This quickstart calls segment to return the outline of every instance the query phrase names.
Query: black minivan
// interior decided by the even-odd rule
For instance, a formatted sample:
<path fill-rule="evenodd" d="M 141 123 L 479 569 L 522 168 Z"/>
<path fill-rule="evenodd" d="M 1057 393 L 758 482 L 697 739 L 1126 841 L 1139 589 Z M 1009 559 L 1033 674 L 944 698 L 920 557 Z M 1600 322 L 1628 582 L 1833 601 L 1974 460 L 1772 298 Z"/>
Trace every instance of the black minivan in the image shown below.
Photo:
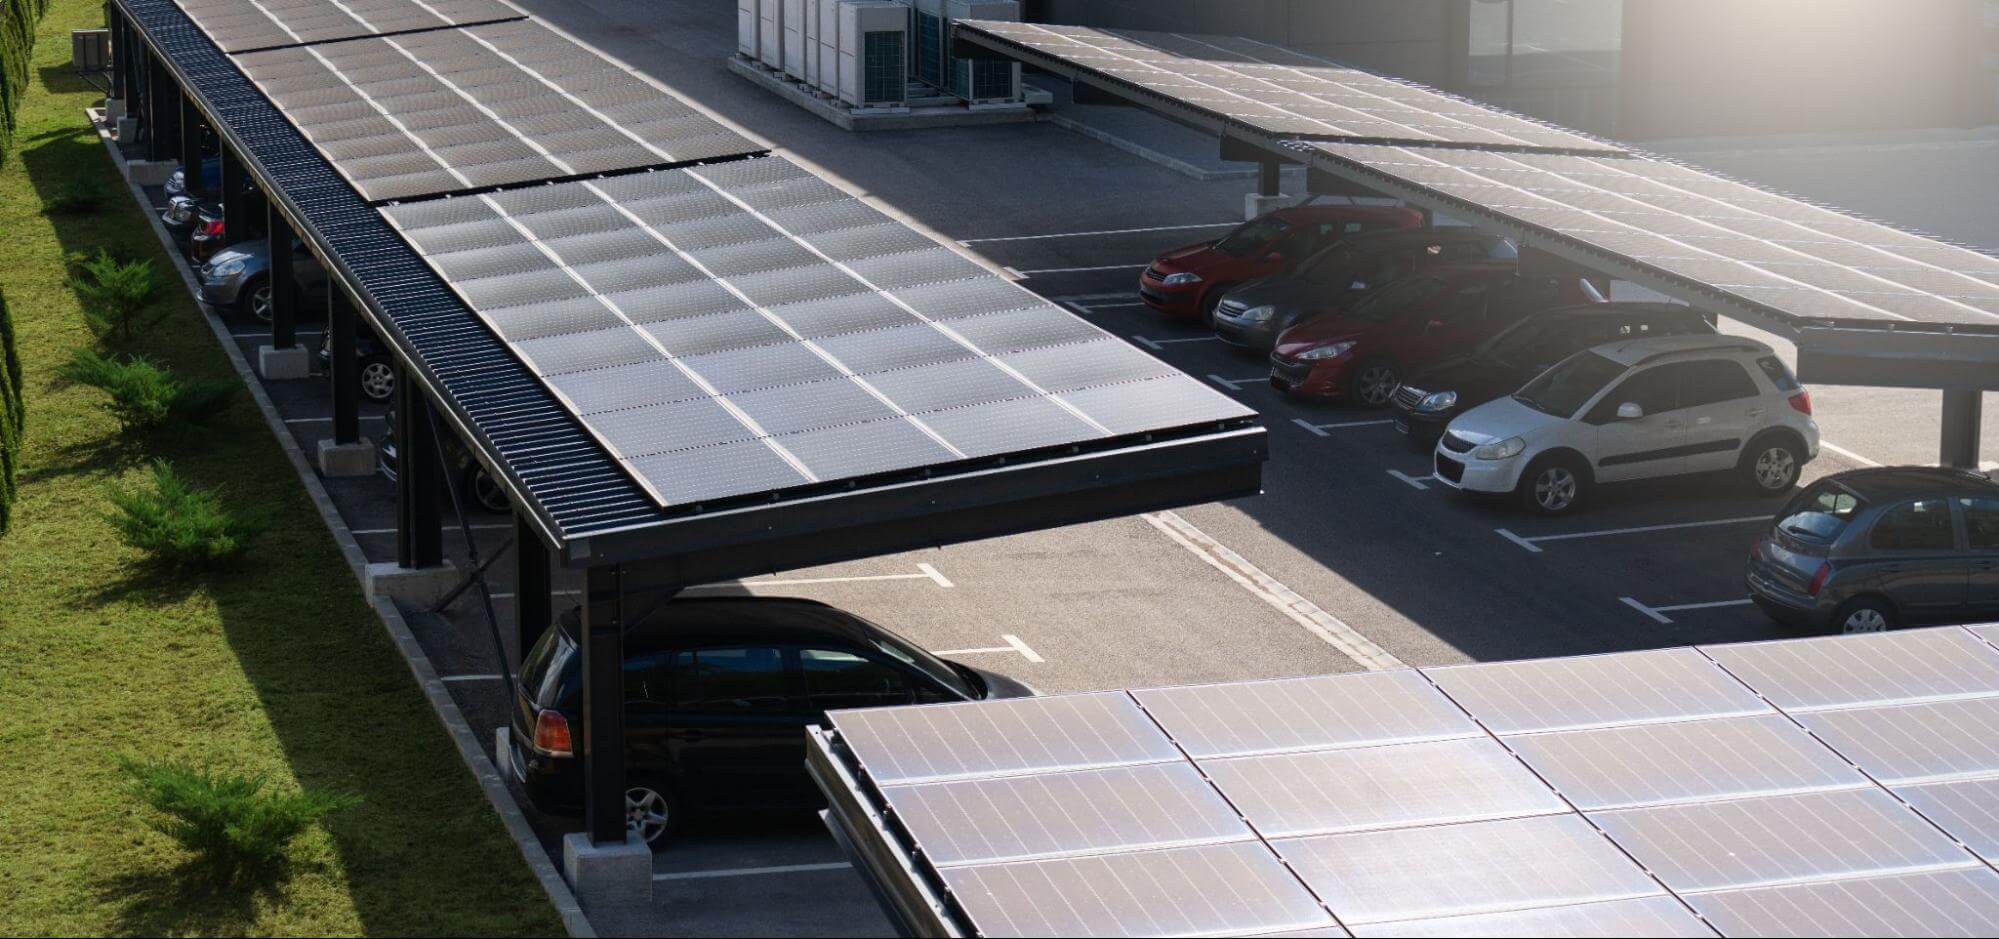
<path fill-rule="evenodd" d="M 656 845 L 688 806 L 725 809 L 814 808 L 822 803 L 805 770 L 805 726 L 822 722 L 828 710 L 1032 696 L 1033 689 L 1004 677 L 942 659 L 866 620 L 813 600 L 765 597 L 674 598 L 642 618 L 625 633 L 627 810 L 633 829 Z M 583 773 L 576 751 L 581 732 L 581 679 L 577 651 L 578 610 L 571 608 L 529 651 L 521 664 L 507 762 L 539 810 L 572 815 L 582 808 Z"/>

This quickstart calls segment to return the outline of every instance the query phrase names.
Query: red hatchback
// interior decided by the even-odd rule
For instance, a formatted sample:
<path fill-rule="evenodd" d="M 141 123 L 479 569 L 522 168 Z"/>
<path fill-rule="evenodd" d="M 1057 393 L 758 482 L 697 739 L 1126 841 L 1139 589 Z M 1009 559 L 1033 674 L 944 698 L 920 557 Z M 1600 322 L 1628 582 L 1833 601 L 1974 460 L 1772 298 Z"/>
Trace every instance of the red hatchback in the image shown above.
<path fill-rule="evenodd" d="M 1309 321 L 1281 333 L 1271 357 L 1270 383 L 1277 389 L 1302 396 L 1336 398 L 1371 407 L 1387 405 L 1403 375 L 1446 355 L 1467 351 L 1523 317 L 1550 307 L 1602 301 L 1600 293 L 1577 277 L 1543 278 L 1521 276 L 1512 262 L 1442 265 L 1383 286 L 1342 314 Z"/>
<path fill-rule="evenodd" d="M 1217 240 L 1181 247 L 1162 254 L 1141 273 L 1139 295 L 1152 309 L 1176 318 L 1208 318 L 1224 293 L 1245 281 L 1287 272 L 1298 263 L 1347 236 L 1360 232 L 1421 227 L 1425 219 L 1417 209 L 1394 206 L 1337 204 L 1307 204 L 1280 209 L 1243 224 Z"/>

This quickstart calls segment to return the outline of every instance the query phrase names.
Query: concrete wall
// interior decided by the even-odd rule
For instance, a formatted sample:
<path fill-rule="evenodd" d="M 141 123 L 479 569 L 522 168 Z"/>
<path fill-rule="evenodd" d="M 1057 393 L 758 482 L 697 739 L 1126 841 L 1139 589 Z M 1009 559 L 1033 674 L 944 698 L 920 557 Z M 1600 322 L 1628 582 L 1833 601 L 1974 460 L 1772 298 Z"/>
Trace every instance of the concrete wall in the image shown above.
<path fill-rule="evenodd" d="M 1993 120 L 1992 87 L 1984 75 L 1983 46 L 1987 40 L 1983 4 L 1974 0 L 1627 0 L 1618 135 L 1630 139 L 1856 131 L 1968 126 Z"/>

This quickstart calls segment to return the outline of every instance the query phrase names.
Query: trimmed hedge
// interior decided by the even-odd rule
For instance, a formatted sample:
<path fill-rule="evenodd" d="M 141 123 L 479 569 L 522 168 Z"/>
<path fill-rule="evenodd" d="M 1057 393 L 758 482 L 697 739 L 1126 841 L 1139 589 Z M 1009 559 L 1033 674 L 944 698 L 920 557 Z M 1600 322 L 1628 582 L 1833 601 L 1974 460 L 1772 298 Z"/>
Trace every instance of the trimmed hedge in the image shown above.
<path fill-rule="evenodd" d="M 0 161 L 4 161 L 12 138 L 16 105 L 25 92 L 30 73 L 32 48 L 35 42 L 36 24 L 45 10 L 48 0 L 0 0 Z"/>
<path fill-rule="evenodd" d="M 25 409 L 20 362 L 11 317 L 8 311 L 4 291 L 0 291 L 0 535 L 4 535 L 8 529 L 14 497 L 25 418 Z"/>

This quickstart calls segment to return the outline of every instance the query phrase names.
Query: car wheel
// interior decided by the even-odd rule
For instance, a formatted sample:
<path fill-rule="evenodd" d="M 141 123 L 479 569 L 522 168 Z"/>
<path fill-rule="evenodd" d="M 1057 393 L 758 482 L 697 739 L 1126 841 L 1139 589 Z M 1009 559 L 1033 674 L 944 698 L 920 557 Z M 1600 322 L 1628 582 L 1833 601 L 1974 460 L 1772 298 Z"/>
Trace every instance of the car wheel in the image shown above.
<path fill-rule="evenodd" d="M 360 393 L 369 400 L 377 402 L 386 402 L 392 400 L 394 395 L 396 377 L 393 365 L 386 356 L 369 356 L 360 361 L 358 371 L 358 380 Z"/>
<path fill-rule="evenodd" d="M 1374 360 L 1363 364 L 1349 382 L 1349 397 L 1352 402 L 1370 408 L 1382 407 L 1388 404 L 1400 382 L 1399 373 L 1392 363 L 1385 360 Z"/>
<path fill-rule="evenodd" d="M 470 494 L 474 503 L 487 511 L 497 513 L 505 513 L 511 511 L 511 504 L 505 491 L 484 469 L 475 465 L 467 474 L 468 481 L 466 487 Z"/>
<path fill-rule="evenodd" d="M 239 296 L 238 311 L 264 323 L 271 323 L 273 316 L 273 294 L 270 279 L 260 277 L 245 286 L 245 292 Z"/>
<path fill-rule="evenodd" d="M 1552 516 L 1572 512 L 1582 501 L 1588 484 L 1584 472 L 1575 461 L 1559 457 L 1536 461 L 1522 476 L 1518 486 L 1518 492 L 1525 507 L 1538 514 Z"/>
<path fill-rule="evenodd" d="M 1876 633 L 1895 628 L 1896 624 L 1895 612 L 1885 600 L 1872 597 L 1862 597 L 1850 601 L 1838 608 L 1832 619 L 1832 626 L 1835 631 L 1844 634 Z"/>
<path fill-rule="evenodd" d="M 1745 452 L 1741 466 L 1744 476 L 1757 492 L 1766 495 L 1778 495 L 1789 491 L 1795 486 L 1802 469 L 1802 461 L 1795 445 L 1781 436 L 1758 441 Z"/>
<path fill-rule="evenodd" d="M 1199 307 L 1199 321 L 1204 327 L 1212 329 L 1215 325 L 1215 312 L 1227 288 L 1216 286 L 1208 290 L 1202 297 Z"/>
<path fill-rule="evenodd" d="M 626 794 L 627 826 L 629 831 L 635 833 L 650 847 L 657 850 L 677 819 L 673 802 L 665 788 L 646 784 L 629 787 Z"/>

